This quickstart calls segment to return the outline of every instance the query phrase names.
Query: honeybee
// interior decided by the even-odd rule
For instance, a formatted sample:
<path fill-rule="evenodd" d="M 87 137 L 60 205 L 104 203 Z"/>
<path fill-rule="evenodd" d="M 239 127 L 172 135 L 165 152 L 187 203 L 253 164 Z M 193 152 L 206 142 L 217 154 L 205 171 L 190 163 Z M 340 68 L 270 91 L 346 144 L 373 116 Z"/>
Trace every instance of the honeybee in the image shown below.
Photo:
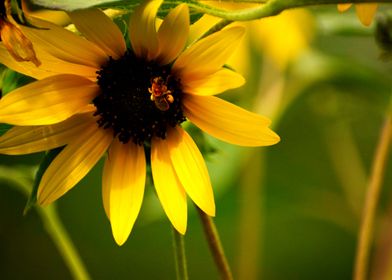
<path fill-rule="evenodd" d="M 173 99 L 172 91 L 167 88 L 167 84 L 169 77 L 169 75 L 166 80 L 165 82 L 162 77 L 156 77 L 151 79 L 151 86 L 148 90 L 151 94 L 150 99 L 155 102 L 154 103 L 157 108 L 162 111 L 166 111 L 170 108 L 170 104 L 174 102 L 174 97 Z"/>

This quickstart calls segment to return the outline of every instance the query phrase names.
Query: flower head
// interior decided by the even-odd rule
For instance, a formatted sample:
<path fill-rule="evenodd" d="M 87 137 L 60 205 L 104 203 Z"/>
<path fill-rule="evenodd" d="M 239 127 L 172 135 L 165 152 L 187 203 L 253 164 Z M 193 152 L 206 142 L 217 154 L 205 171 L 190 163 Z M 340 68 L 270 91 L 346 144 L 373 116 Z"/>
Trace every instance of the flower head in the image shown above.
<path fill-rule="evenodd" d="M 355 4 L 356 13 L 359 19 L 363 25 L 368 26 L 371 24 L 375 14 L 377 10 L 378 4 L 376 3 L 362 3 L 360 4 Z M 349 9 L 352 5 L 353 4 L 350 3 L 346 4 L 338 4 L 338 9 L 341 13 Z"/>
<path fill-rule="evenodd" d="M 207 169 L 201 154 L 193 140 L 180 125 L 187 119 L 211 135 L 230 143 L 247 146 L 260 146 L 276 144 L 280 138 L 268 128 L 270 121 L 213 96 L 228 89 L 239 87 L 245 82 L 242 76 L 224 67 L 226 62 L 245 32 L 242 27 L 230 27 L 206 37 L 187 47 L 186 43 L 190 31 L 188 6 L 182 4 L 171 11 L 156 31 L 156 14 L 162 0 L 147 1 L 135 10 L 130 22 L 129 31 L 132 48 L 127 50 L 122 34 L 115 24 L 99 10 L 93 9 L 69 13 L 71 19 L 84 38 L 47 22 L 36 20 L 35 24 L 46 30 L 22 28 L 37 47 L 37 52 L 42 61 L 42 66 L 36 69 L 25 63 L 15 63 L 0 45 L 0 62 L 15 70 L 39 80 L 13 91 L 0 100 L 0 122 L 17 125 L 0 138 L 0 152 L 6 154 L 22 154 L 36 152 L 65 146 L 44 173 L 38 189 L 38 204 L 46 205 L 56 200 L 78 183 L 108 150 L 103 173 L 103 202 L 106 214 L 110 220 L 115 241 L 121 245 L 127 240 L 142 204 L 146 174 L 146 155 L 150 156 L 155 189 L 165 212 L 173 225 L 180 233 L 185 234 L 187 222 L 187 195 L 208 215 L 216 215 L 212 188 Z"/>

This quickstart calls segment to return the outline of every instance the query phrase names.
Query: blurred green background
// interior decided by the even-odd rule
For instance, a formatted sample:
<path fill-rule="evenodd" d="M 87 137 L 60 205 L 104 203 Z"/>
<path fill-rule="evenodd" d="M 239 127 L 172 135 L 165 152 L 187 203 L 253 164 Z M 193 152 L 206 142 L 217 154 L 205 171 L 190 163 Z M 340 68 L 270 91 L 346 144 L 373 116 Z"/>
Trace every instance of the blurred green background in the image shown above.
<path fill-rule="evenodd" d="M 273 126 L 282 139 L 278 145 L 261 148 L 244 148 L 228 145 L 207 136 L 207 141 L 214 151 L 205 156 L 215 192 L 217 211 L 215 221 L 234 274 L 235 279 L 274 279 L 279 280 L 350 279 L 352 274 L 358 228 L 368 176 L 378 138 L 389 104 L 391 89 L 391 62 L 381 58 L 381 52 L 374 39 L 375 23 L 369 29 L 361 26 L 353 11 L 339 15 L 335 7 L 322 7 L 284 17 L 276 17 L 273 22 L 258 21 L 249 25 L 248 37 L 239 51 L 236 63 L 249 82 L 241 89 L 226 93 L 222 96 L 248 109 L 271 117 Z M 142 209 L 130 237 L 123 247 L 118 247 L 112 238 L 110 226 L 103 209 L 101 198 L 102 160 L 83 181 L 58 201 L 57 206 L 60 217 L 71 237 L 92 279 L 176 279 L 172 246 L 172 229 L 151 186 L 147 187 Z M 71 279 L 71 275 L 64 262 L 45 229 L 45 225 L 34 208 L 23 217 L 27 197 L 14 186 L 9 174 L 0 174 L 0 279 Z M 189 200 L 189 222 L 185 239 L 190 279 L 218 279 L 218 275 L 206 242 L 198 216 Z M 391 173 L 387 171 L 380 202 L 370 265 L 372 275 L 383 268 L 383 262 L 388 261 L 387 246 L 383 236 L 392 236 L 388 223 L 392 220 Z M 0 156 L 1 165 L 20 172 L 20 177 L 29 176 L 31 169 L 38 165 L 43 154 L 25 156 Z M 6 83 L 19 83 L 19 77 L 10 75 Z"/>

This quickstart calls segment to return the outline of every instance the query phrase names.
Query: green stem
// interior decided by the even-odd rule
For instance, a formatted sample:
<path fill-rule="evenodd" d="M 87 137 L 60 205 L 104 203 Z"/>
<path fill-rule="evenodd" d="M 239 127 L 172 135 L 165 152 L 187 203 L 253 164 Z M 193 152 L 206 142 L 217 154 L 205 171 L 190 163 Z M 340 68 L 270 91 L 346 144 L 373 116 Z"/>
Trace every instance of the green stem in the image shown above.
<path fill-rule="evenodd" d="M 367 279 L 368 271 L 368 267 L 369 251 L 372 238 L 374 222 L 377 204 L 385 171 L 386 161 L 389 150 L 392 134 L 392 118 L 390 113 L 389 113 L 383 126 L 373 162 L 371 175 L 365 200 L 365 205 L 363 211 L 363 215 L 359 235 L 359 240 L 357 246 L 354 275 L 353 279 L 358 280 L 362 280 Z"/>
<path fill-rule="evenodd" d="M 82 280 L 86 280 L 90 279 L 90 278 L 78 253 L 62 223 L 58 215 L 56 208 L 54 204 L 50 205 L 45 208 L 37 207 L 38 213 L 39 213 L 44 224 L 46 230 L 62 256 L 72 275 L 74 279 Z"/>
<path fill-rule="evenodd" d="M 177 4 L 184 3 L 198 12 L 204 13 L 223 18 L 224 19 L 234 21 L 248 21 L 277 15 L 286 10 L 294 8 L 329 4 L 350 3 L 392 3 L 392 0 L 271 0 L 262 5 L 256 7 L 236 10 L 226 10 L 207 5 L 196 0 L 185 0 L 181 1 L 177 0 L 168 0 L 167 3 Z"/>
<path fill-rule="evenodd" d="M 187 264 L 185 250 L 184 239 L 183 235 L 181 235 L 173 226 L 173 246 L 174 250 L 175 260 L 177 279 L 180 280 L 188 280 Z"/>
<path fill-rule="evenodd" d="M 224 19 L 221 20 L 207 31 L 208 32 L 204 33 L 200 39 L 219 31 L 228 25 L 234 21 L 232 21 Z"/>
<path fill-rule="evenodd" d="M 220 273 L 221 279 L 226 280 L 231 280 L 233 279 L 232 275 L 231 270 L 228 263 L 221 243 L 218 232 L 214 223 L 211 217 L 204 213 L 201 209 L 196 206 L 197 209 L 200 216 L 205 234 L 207 240 L 212 254 L 215 262 Z"/>
<path fill-rule="evenodd" d="M 264 263 L 261 253 L 263 244 L 264 224 L 264 203 L 263 199 L 264 179 L 266 155 L 265 151 L 256 151 L 248 154 L 243 164 L 244 168 L 243 172 L 247 172 L 253 176 L 245 176 L 241 181 L 241 195 L 240 200 L 241 202 L 239 216 L 239 235 L 237 259 L 238 268 L 237 275 L 238 279 L 259 279 L 262 271 Z"/>
<path fill-rule="evenodd" d="M 327 151 L 329 155 L 338 180 L 339 180 L 346 200 L 353 213 L 359 220 L 362 215 L 364 198 L 368 180 L 366 169 L 363 165 L 358 146 L 355 140 L 351 126 L 345 121 L 336 122 L 336 121 L 325 127 L 325 135 Z"/>
<path fill-rule="evenodd" d="M 86 280 L 90 279 L 87 271 L 76 249 L 62 223 L 57 213 L 56 207 L 53 204 L 44 208 L 36 206 L 34 207 L 37 211 L 43 222 L 45 229 L 57 248 L 70 271 L 74 279 L 82 280 Z M 25 174 L 16 171 L 10 168 L 0 167 L 0 172 L 1 176 L 0 179 L 8 182 L 15 186 L 17 190 L 21 192 L 28 197 L 30 192 L 30 187 L 33 183 L 32 180 L 27 179 Z"/>

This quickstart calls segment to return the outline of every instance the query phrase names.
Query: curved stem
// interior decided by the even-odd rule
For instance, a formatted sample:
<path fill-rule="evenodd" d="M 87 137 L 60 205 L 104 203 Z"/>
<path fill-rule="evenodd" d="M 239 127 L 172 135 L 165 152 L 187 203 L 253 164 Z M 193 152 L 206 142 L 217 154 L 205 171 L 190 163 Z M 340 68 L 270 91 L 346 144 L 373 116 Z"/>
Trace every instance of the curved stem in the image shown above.
<path fill-rule="evenodd" d="M 36 208 L 38 211 L 44 224 L 46 230 L 58 249 L 68 267 L 74 279 L 82 280 L 86 280 L 90 279 L 90 278 L 78 253 L 70 237 L 64 227 L 58 215 L 56 208 L 54 204 L 50 205 L 45 208 L 39 207 Z"/>
<path fill-rule="evenodd" d="M 268 0 L 265 4 L 252 8 L 233 10 L 226 10 L 207 5 L 196 0 L 168 0 L 167 3 L 178 4 L 185 3 L 198 12 L 208 14 L 232 21 L 244 21 L 253 20 L 276 15 L 285 10 L 295 8 L 319 5 L 346 3 L 391 3 L 392 0 Z"/>
<path fill-rule="evenodd" d="M 171 228 L 173 229 L 173 246 L 174 250 L 175 260 L 177 279 L 180 280 L 188 280 L 187 264 L 185 250 L 184 241 L 184 237 L 180 233 L 179 234 L 175 228 Z"/>
<path fill-rule="evenodd" d="M 371 175 L 368 186 L 360 229 L 356 255 L 354 275 L 353 279 L 358 280 L 362 280 L 367 279 L 368 269 L 369 250 L 372 238 L 374 222 L 377 205 L 382 183 L 384 177 L 386 161 L 389 150 L 392 134 L 392 117 L 390 112 L 386 119 L 380 135 L 379 141 L 374 158 L 372 168 Z"/>
<path fill-rule="evenodd" d="M 264 232 L 264 202 L 263 200 L 265 167 L 266 157 L 266 153 L 262 151 L 248 153 L 243 165 L 247 173 L 253 176 L 245 176 L 241 181 L 241 203 L 239 215 L 239 231 L 237 261 L 237 275 L 238 279 L 259 279 L 264 265 L 264 260 L 261 254 L 264 240 L 263 238 Z"/>
<path fill-rule="evenodd" d="M 211 217 L 206 214 L 199 208 L 195 206 L 197 209 L 200 216 L 205 234 L 207 240 L 215 262 L 218 269 L 220 273 L 221 279 L 227 280 L 231 280 L 233 279 L 232 275 L 231 270 L 228 263 L 221 243 L 218 232 L 214 223 Z"/>
<path fill-rule="evenodd" d="M 45 229 L 57 248 L 74 279 L 82 280 L 86 280 L 90 279 L 89 275 L 72 241 L 64 227 L 58 215 L 55 205 L 53 204 L 44 208 L 36 206 L 35 208 L 43 222 Z M 29 180 L 24 173 L 18 172 L 10 168 L 0 167 L 0 179 L 6 181 L 15 186 L 17 190 L 21 192 L 28 197 L 31 190 L 30 186 L 34 183 L 32 179 Z"/>

